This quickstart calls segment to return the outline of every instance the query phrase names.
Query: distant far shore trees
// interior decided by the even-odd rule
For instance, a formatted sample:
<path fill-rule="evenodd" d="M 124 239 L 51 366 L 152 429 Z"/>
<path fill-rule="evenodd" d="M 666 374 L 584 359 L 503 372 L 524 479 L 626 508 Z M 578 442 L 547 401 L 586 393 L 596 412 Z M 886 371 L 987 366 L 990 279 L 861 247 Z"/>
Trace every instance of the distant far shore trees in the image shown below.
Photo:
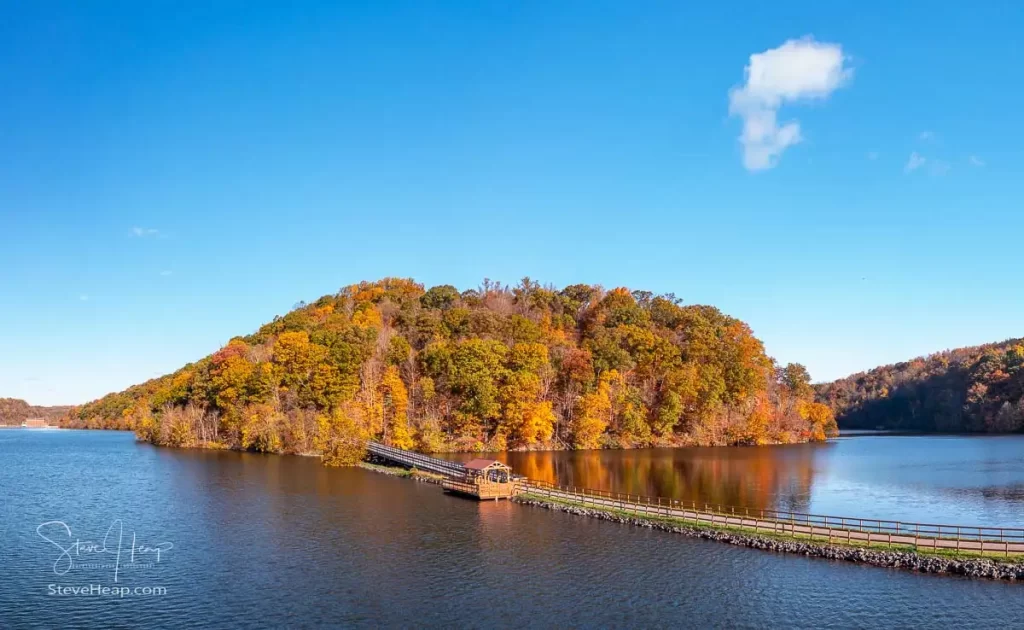
<path fill-rule="evenodd" d="M 1024 339 L 1012 339 L 1004 342 L 942 352 L 910 361 L 881 367 L 816 387 L 818 400 L 834 409 L 843 428 L 858 429 L 888 429 L 918 431 L 1007 433 L 1024 430 Z"/>
<path fill-rule="evenodd" d="M 0 426 L 11 425 L 18 425 L 31 418 L 42 418 L 51 423 L 55 423 L 71 411 L 73 407 L 67 406 L 34 406 L 21 399 L 9 398 L 0 398 Z"/>
<path fill-rule="evenodd" d="M 327 464 L 351 464 L 367 438 L 427 452 L 521 449 L 622 448 L 661 445 L 752 445 L 823 440 L 837 430 L 830 408 L 815 401 L 809 374 L 801 365 L 776 366 L 747 325 L 709 306 L 683 305 L 673 296 L 576 284 L 559 290 L 525 279 L 515 287 L 487 281 L 478 289 L 460 292 L 448 284 L 428 289 L 409 279 L 388 278 L 350 286 L 277 318 L 249 336 L 236 338 L 213 354 L 175 372 L 76 408 L 63 422 L 68 427 L 134 429 L 140 439 L 167 446 L 228 448 L 280 453 L 319 454 Z"/>

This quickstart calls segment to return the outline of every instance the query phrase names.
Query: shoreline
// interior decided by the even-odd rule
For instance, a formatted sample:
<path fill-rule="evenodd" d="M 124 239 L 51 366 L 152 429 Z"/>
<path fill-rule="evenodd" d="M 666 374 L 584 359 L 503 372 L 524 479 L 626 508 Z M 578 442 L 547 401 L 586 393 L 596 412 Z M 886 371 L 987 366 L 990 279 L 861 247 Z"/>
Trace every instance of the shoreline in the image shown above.
<path fill-rule="evenodd" d="M 480 455 L 507 452 L 524 453 L 543 452 L 598 451 L 622 451 L 656 449 L 723 448 L 746 448 L 825 445 L 843 437 L 839 432 L 821 439 L 806 438 L 789 440 L 765 440 L 757 443 L 720 441 L 700 441 L 689 439 L 656 439 L 643 443 L 633 443 L 617 441 L 609 441 L 592 448 L 576 448 L 557 439 L 524 447 L 499 447 L 491 441 L 461 442 L 457 440 L 446 441 L 443 447 L 436 450 L 427 450 L 417 447 L 417 452 L 432 455 Z M 65 422 L 54 427 L 66 430 L 129 432 L 135 433 L 138 441 L 151 444 L 156 447 L 167 448 L 230 450 L 240 452 L 255 452 L 278 455 L 292 455 L 297 454 L 320 455 L 316 452 L 296 453 L 288 449 L 264 450 L 242 448 L 215 440 L 211 441 L 194 440 L 184 444 L 171 444 L 159 443 L 149 438 L 139 437 L 138 428 L 102 428 L 83 426 L 68 426 Z"/>

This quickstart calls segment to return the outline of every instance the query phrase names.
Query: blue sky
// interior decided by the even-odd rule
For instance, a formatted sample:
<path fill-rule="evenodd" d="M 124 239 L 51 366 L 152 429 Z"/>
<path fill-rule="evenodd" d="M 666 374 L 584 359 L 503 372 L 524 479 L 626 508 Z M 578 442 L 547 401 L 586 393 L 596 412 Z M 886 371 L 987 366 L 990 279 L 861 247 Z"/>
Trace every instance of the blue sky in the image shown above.
<path fill-rule="evenodd" d="M 79 403 L 178 368 L 291 308 L 353 282 L 393 275 L 469 289 L 486 277 L 513 283 L 524 276 L 559 285 L 583 282 L 675 293 L 689 303 L 711 303 L 746 321 L 780 362 L 803 361 L 818 381 L 937 350 L 1024 335 L 1024 296 L 1017 245 L 1024 223 L 1021 205 L 1020 34 L 1024 13 L 1018 3 L 832 2 L 759 3 L 491 2 L 225 3 L 5 3 L 0 32 L 0 394 L 40 404 Z M 744 123 L 772 121 L 753 141 L 741 142 Z"/>

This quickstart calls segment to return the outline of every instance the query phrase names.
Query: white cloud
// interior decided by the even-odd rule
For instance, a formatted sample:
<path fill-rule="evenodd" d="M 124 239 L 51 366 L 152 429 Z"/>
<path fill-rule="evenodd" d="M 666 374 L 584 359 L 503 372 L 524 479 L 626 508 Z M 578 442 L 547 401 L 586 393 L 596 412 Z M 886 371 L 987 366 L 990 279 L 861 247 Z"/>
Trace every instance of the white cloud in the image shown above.
<path fill-rule="evenodd" d="M 880 154 L 876 151 L 872 151 L 867 153 L 867 157 L 868 159 L 873 161 L 878 159 L 879 155 Z"/>
<path fill-rule="evenodd" d="M 923 141 L 928 141 L 935 140 L 937 136 L 936 136 L 935 132 L 926 130 L 919 133 L 919 139 Z"/>
<path fill-rule="evenodd" d="M 924 165 L 928 160 L 924 157 L 916 152 L 912 152 L 906 165 L 905 166 L 904 171 L 909 173 L 916 170 Z"/>
<path fill-rule="evenodd" d="M 80 295 L 79 296 L 79 300 L 85 302 L 83 301 L 88 301 L 90 298 L 90 296 L 86 294 L 82 294 Z"/>
<path fill-rule="evenodd" d="M 173 272 L 169 270 L 165 270 L 160 272 L 160 276 L 167 277 L 171 276 Z"/>
<path fill-rule="evenodd" d="M 133 235 L 137 237 L 156 236 L 160 231 L 154 228 L 133 227 L 132 230 Z"/>
<path fill-rule="evenodd" d="M 984 167 L 987 163 L 976 155 L 971 155 L 969 158 L 970 163 L 974 166 L 979 167 Z"/>
<path fill-rule="evenodd" d="M 744 148 L 743 163 L 748 170 L 762 170 L 774 167 L 786 148 L 802 141 L 799 122 L 794 120 L 780 125 L 777 119 L 778 112 L 783 104 L 805 100 L 824 100 L 853 76 L 853 69 L 846 66 L 846 59 L 839 44 L 816 42 L 811 36 L 796 40 L 789 40 L 777 48 L 751 55 L 745 70 L 746 82 L 741 86 L 734 86 L 729 92 L 729 114 L 743 119 L 743 131 L 739 139 Z"/>

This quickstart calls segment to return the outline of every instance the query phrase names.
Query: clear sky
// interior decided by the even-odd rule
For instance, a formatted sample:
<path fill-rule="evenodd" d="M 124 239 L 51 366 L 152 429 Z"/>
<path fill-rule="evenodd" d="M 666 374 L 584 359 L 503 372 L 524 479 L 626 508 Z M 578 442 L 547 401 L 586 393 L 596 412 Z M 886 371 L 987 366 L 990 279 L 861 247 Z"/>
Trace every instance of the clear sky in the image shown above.
<path fill-rule="evenodd" d="M 484 277 L 513 283 L 524 276 L 559 286 L 580 282 L 675 293 L 689 303 L 710 303 L 748 322 L 778 361 L 803 361 L 818 381 L 935 351 L 1024 335 L 1022 208 L 1021 37 L 1024 2 L 517 2 L 174 2 L 3 2 L 0 24 L 0 394 L 40 404 L 79 403 L 178 368 L 305 301 L 363 279 L 408 275 L 424 283 L 476 287 Z"/>

